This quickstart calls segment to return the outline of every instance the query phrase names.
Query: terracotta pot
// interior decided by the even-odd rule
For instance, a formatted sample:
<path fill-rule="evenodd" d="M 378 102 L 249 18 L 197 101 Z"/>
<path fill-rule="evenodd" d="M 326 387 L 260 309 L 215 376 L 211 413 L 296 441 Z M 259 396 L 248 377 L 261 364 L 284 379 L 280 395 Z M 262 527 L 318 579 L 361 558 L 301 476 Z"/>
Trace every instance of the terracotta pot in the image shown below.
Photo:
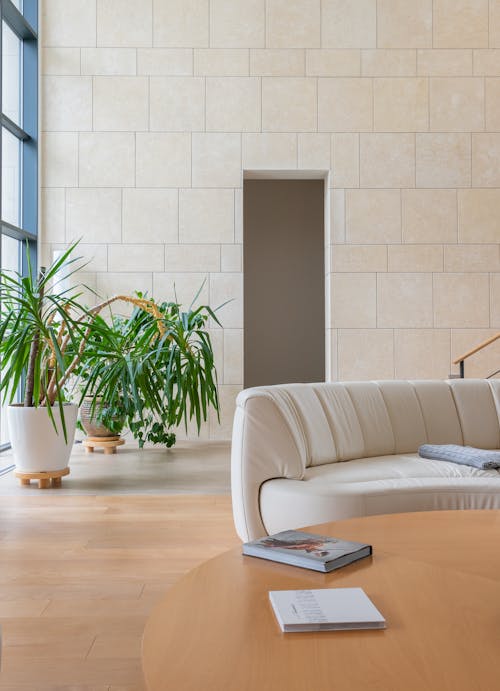
<path fill-rule="evenodd" d="M 72 448 L 76 426 L 78 407 L 72 404 L 64 404 L 64 417 L 67 433 L 65 438 L 61 422 L 60 412 L 57 405 L 52 408 L 56 429 L 45 407 L 24 407 L 20 405 L 13 405 L 8 407 L 8 415 L 9 431 L 14 460 L 17 470 L 25 472 L 41 472 L 61 470 L 67 467 Z"/>

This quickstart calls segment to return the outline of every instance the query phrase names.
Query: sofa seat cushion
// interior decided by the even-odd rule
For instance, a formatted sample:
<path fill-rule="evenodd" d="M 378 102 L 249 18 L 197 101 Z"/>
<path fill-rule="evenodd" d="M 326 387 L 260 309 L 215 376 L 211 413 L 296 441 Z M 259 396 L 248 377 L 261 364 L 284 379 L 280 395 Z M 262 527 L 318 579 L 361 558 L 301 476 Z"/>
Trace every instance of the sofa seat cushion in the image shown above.
<path fill-rule="evenodd" d="M 269 480 L 262 485 L 260 493 L 260 511 L 264 525 L 268 533 L 365 515 L 426 510 L 469 509 L 500 509 L 500 474 L 498 470 L 480 470 L 473 467 L 420 458 L 417 454 L 395 454 L 307 468 L 303 480 L 277 479 Z"/>

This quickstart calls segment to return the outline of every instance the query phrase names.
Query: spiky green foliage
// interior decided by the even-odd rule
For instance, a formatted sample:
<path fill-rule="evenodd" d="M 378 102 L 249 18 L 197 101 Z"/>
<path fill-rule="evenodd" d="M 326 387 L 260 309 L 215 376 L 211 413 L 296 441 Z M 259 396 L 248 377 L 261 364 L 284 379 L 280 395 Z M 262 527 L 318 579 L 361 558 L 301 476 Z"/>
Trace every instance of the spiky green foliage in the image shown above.
<path fill-rule="evenodd" d="M 172 429 L 184 422 L 185 426 L 193 419 L 199 432 L 202 422 L 207 419 L 210 406 L 219 414 L 216 367 L 210 338 L 207 328 L 210 317 L 218 323 L 214 310 L 207 306 L 190 307 L 184 312 L 179 304 L 172 302 L 157 303 L 148 299 L 148 312 L 136 305 L 130 317 L 116 315 L 96 316 L 92 331 L 85 345 L 85 355 L 76 371 L 82 383 L 80 396 L 93 395 L 93 413 L 113 432 L 119 432 L 122 424 L 126 424 L 142 447 L 146 441 L 170 446 L 176 441 Z M 146 299 L 140 294 L 136 295 L 140 305 Z"/>

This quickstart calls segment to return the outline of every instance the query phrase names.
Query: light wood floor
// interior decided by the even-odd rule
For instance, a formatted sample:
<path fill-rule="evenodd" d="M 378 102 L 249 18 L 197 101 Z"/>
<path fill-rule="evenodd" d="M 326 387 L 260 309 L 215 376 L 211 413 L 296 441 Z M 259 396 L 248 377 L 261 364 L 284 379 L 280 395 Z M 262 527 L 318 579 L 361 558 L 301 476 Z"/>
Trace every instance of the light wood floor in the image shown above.
<path fill-rule="evenodd" d="M 3 633 L 2 668 L 0 675 L 0 691 L 143 691 L 140 657 L 140 646 L 142 631 L 150 610 L 173 582 L 197 564 L 237 544 L 228 496 L 54 496 L 24 496 L 0 497 L 0 621 Z"/>

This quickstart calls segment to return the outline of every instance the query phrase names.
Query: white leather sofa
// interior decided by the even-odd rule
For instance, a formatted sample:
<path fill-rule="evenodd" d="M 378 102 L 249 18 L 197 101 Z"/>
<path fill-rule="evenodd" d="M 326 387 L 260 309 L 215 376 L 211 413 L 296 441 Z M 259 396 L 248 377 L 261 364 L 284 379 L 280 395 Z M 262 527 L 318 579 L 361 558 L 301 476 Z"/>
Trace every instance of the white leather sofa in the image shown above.
<path fill-rule="evenodd" d="M 500 472 L 440 461 L 425 460 L 417 456 L 418 445 L 451 443 L 489 449 L 500 449 L 500 380 L 465 380 L 443 381 L 389 381 L 277 385 L 244 390 L 238 396 L 234 422 L 232 446 L 232 493 L 234 517 L 238 535 L 245 541 L 284 530 L 340 519 L 373 514 L 444 509 L 483 509 L 500 508 Z"/>

